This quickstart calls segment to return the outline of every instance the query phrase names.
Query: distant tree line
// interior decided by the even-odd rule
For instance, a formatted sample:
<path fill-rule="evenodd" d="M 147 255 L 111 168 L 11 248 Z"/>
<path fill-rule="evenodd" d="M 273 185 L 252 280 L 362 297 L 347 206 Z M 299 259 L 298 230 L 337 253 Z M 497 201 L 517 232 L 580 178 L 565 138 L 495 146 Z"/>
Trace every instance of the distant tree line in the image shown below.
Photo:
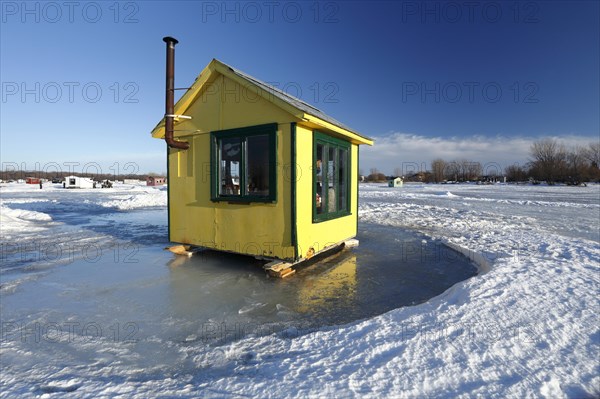
<path fill-rule="evenodd" d="M 76 173 L 49 171 L 38 171 L 16 170 L 9 170 L 7 171 L 0 171 L 0 180 L 7 181 L 22 179 L 29 177 L 33 177 L 51 180 L 57 178 L 62 179 L 67 176 L 71 175 L 85 177 L 90 177 L 97 181 L 110 180 L 118 180 L 129 179 L 146 180 L 147 176 L 157 175 L 155 173 L 143 174 L 118 174 L 118 175 L 107 173 L 89 173 L 85 174 L 74 172 Z"/>
<path fill-rule="evenodd" d="M 377 168 L 370 168 L 370 174 L 364 179 L 368 182 L 386 182 L 388 178 L 387 178 L 385 174 L 379 172 Z M 363 175 L 360 173 L 359 173 L 359 174 Z"/>
<path fill-rule="evenodd" d="M 471 181 L 479 179 L 482 175 L 482 166 L 480 162 L 472 161 L 464 159 L 447 162 L 440 158 L 438 158 L 431 162 L 431 173 L 428 180 L 431 182 L 439 183 L 445 181 Z"/>
<path fill-rule="evenodd" d="M 530 159 L 522 165 L 511 165 L 502 170 L 495 168 L 484 170 L 480 162 L 464 159 L 449 161 L 439 158 L 432 160 L 430 171 L 421 171 L 404 177 L 401 168 L 396 168 L 393 176 L 386 176 L 373 167 L 365 180 L 369 182 L 382 182 L 396 176 L 401 176 L 407 181 L 414 181 L 430 183 L 441 183 L 453 181 L 459 182 L 474 181 L 497 181 L 501 179 L 510 182 L 519 182 L 530 181 L 537 182 L 544 181 L 551 185 L 558 183 L 577 185 L 587 182 L 600 182 L 600 142 L 591 143 L 587 146 L 579 146 L 567 147 L 554 139 L 543 139 L 533 143 L 530 148 Z"/>
<path fill-rule="evenodd" d="M 591 143 L 586 147 L 576 146 L 568 148 L 553 139 L 545 139 L 533 143 L 530 150 L 531 159 L 524 169 L 520 170 L 517 168 L 507 168 L 507 179 L 514 181 L 526 177 L 541 181 L 545 181 L 549 184 L 560 183 L 564 183 L 577 185 L 589 181 L 600 181 L 600 143 Z"/>

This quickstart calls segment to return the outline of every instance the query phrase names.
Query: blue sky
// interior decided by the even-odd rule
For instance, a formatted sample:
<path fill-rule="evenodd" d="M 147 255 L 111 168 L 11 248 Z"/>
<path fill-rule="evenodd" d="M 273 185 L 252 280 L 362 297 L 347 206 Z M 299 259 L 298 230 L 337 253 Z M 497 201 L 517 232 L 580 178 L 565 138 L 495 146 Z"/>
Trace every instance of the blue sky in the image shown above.
<path fill-rule="evenodd" d="M 164 36 L 171 35 L 180 41 L 176 51 L 176 87 L 187 87 L 212 58 L 217 58 L 301 98 L 362 133 L 376 139 L 375 147 L 361 149 L 361 168 L 366 172 L 373 167 L 390 174 L 395 168 L 426 169 L 438 155 L 448 160 L 464 158 L 501 166 L 526 162 L 529 144 L 540 137 L 557 137 L 570 146 L 599 140 L 600 124 L 600 3 L 595 1 L 491 2 L 401 2 L 223 2 L 219 1 L 41 2 L 1 2 L 1 159 L 3 169 L 24 165 L 26 169 L 60 168 L 94 172 L 98 165 L 103 172 L 136 171 L 140 173 L 165 171 L 165 144 L 148 136 L 164 110 Z"/>

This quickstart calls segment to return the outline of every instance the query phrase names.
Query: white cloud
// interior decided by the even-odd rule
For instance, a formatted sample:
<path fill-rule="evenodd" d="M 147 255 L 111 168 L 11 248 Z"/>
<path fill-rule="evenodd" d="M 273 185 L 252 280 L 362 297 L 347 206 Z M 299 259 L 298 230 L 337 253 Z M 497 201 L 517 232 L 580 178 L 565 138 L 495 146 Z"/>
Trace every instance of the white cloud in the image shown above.
<path fill-rule="evenodd" d="M 408 174 L 412 171 L 428 170 L 433 159 L 440 158 L 449 161 L 463 159 L 480 162 L 484 167 L 503 170 L 506 166 L 516 164 L 522 165 L 528 162 L 530 145 L 535 141 L 539 140 L 544 137 L 507 137 L 497 136 L 443 137 L 428 137 L 415 134 L 394 132 L 375 139 L 374 147 L 361 146 L 360 155 L 360 167 L 366 175 L 371 168 L 376 168 L 383 173 L 392 174 L 396 168 L 402 168 L 403 174 Z M 586 146 L 595 139 L 590 137 L 574 135 L 568 135 L 559 137 L 550 137 L 557 139 L 568 147 L 579 145 Z"/>

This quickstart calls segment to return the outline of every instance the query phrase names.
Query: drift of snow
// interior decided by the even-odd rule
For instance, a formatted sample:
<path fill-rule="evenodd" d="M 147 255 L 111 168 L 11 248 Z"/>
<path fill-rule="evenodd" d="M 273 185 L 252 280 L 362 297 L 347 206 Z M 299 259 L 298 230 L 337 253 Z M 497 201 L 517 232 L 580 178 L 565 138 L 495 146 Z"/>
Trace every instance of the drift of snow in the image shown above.
<path fill-rule="evenodd" d="M 53 350 L 47 354 L 37 353 L 35 345 L 25 345 L 8 325 L 31 317 L 53 323 L 52 314 L 5 316 L 11 309 L 2 304 L 2 372 L 0 378 L 0 395 L 8 397 L 64 396 L 89 397 L 119 396 L 136 397 L 218 397 L 239 396 L 262 397 L 499 397 L 590 398 L 600 396 L 600 316 L 599 286 L 600 282 L 600 243 L 598 219 L 600 212 L 600 186 L 573 187 L 453 185 L 453 193 L 441 195 L 439 186 L 405 184 L 401 190 L 375 185 L 361 185 L 359 216 L 363 221 L 419 231 L 432 240 L 441 240 L 476 261 L 483 272 L 423 304 L 396 309 L 375 317 L 341 326 L 304 331 L 292 327 L 282 332 L 249 336 L 217 345 L 205 345 L 196 334 L 186 334 L 177 341 L 159 333 L 134 344 L 125 340 L 66 338 L 47 343 Z M 123 189 L 101 192 L 95 205 L 120 209 L 160 205 L 165 200 L 160 189 Z M 48 223 L 47 218 L 21 213 L 19 206 L 37 206 L 33 212 L 50 212 L 51 201 L 30 204 L 6 203 L 2 208 L 3 240 L 5 223 L 19 233 L 20 223 Z M 20 290 L 37 290 L 44 278 L 20 285 Z M 90 294 L 104 295 L 99 282 L 90 282 Z M 143 355 L 142 347 L 151 348 L 161 354 L 150 358 Z M 252 314 L 254 304 L 241 308 L 239 313 Z M 94 353 L 93 358 L 80 359 L 79 352 Z M 82 202 L 68 206 L 91 206 Z M 125 300 L 120 306 L 134 306 Z"/>
<path fill-rule="evenodd" d="M 109 208 L 114 208 L 122 210 L 129 210 L 147 207 L 153 207 L 166 206 L 167 200 L 167 192 L 163 190 L 144 190 L 144 194 L 135 193 L 135 194 L 124 196 L 117 196 L 113 199 L 98 203 L 102 206 Z"/>
<path fill-rule="evenodd" d="M 50 216 L 40 212 L 15 209 L 11 209 L 2 205 L 0 208 L 0 221 L 2 224 L 4 232 L 9 231 L 13 231 L 37 229 L 41 228 L 40 224 L 35 222 L 47 222 L 52 220 Z"/>

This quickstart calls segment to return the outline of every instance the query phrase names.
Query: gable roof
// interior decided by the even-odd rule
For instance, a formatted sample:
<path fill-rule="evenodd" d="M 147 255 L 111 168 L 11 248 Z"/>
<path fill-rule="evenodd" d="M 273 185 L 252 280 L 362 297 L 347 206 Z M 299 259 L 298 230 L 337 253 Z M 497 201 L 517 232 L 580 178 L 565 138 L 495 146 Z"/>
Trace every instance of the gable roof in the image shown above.
<path fill-rule="evenodd" d="M 203 85 L 212 80 L 215 73 L 224 75 L 246 87 L 252 86 L 265 98 L 298 118 L 322 127 L 350 137 L 352 141 L 358 144 L 373 145 L 373 139 L 360 134 L 317 108 L 300 99 L 290 95 L 279 89 L 232 67 L 214 58 L 198 76 L 193 84 L 175 104 L 175 115 L 183 115 L 201 93 Z M 164 117 L 152 131 L 152 137 L 164 138 Z"/>

